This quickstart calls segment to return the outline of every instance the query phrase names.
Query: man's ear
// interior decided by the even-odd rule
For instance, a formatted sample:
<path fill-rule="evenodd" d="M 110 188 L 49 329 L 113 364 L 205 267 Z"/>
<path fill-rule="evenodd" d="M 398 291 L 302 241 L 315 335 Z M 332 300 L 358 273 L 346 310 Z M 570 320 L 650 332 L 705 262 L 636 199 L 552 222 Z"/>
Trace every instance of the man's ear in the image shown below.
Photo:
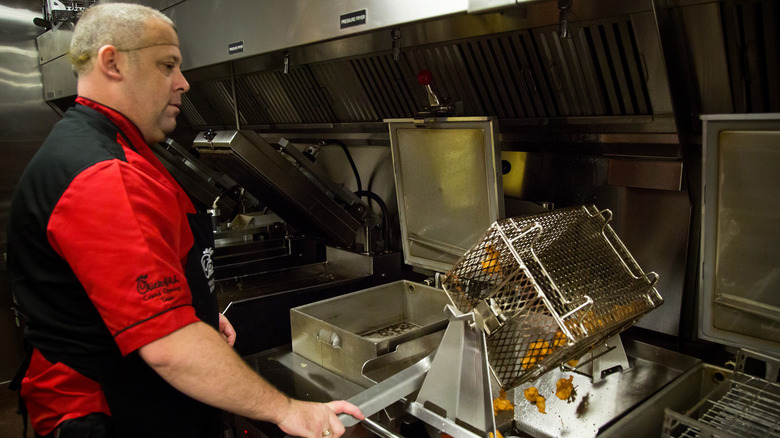
<path fill-rule="evenodd" d="M 122 74 L 119 63 L 119 51 L 114 45 L 103 45 L 98 51 L 96 59 L 97 68 L 105 75 L 115 80 L 122 80 Z"/>

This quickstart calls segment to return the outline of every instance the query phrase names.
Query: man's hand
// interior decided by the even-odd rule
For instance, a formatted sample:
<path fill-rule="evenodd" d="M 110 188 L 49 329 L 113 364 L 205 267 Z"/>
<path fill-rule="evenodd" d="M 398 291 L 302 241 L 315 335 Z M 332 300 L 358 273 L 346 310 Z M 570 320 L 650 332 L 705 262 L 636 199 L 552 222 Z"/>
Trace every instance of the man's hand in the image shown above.
<path fill-rule="evenodd" d="M 324 404 L 291 399 L 276 389 L 247 365 L 227 343 L 221 334 L 203 322 L 194 322 L 140 348 L 139 353 L 145 362 L 166 381 L 183 393 L 197 400 L 227 411 L 258 420 L 273 422 L 288 434 L 311 438 L 336 438 L 344 433 L 344 427 L 336 415 L 344 412 L 361 420 L 365 418 L 357 407 L 345 401 L 336 401 Z"/>
<path fill-rule="evenodd" d="M 236 338 L 236 333 L 232 325 L 226 317 L 221 313 L 219 313 L 219 332 L 222 337 L 231 347 L 234 345 Z"/>
<path fill-rule="evenodd" d="M 290 399 L 290 410 L 285 419 L 277 424 L 288 435 L 310 438 L 338 438 L 346 431 L 336 414 L 345 413 L 361 420 L 365 418 L 357 407 L 347 401 L 334 401 L 327 403 L 314 403 Z"/>

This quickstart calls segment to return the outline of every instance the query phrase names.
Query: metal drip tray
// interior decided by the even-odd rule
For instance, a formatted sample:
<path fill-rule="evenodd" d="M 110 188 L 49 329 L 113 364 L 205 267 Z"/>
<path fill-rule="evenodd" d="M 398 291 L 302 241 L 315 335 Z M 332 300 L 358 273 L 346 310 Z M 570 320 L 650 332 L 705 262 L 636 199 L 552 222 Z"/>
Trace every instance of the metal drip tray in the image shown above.
<path fill-rule="evenodd" d="M 407 281 L 399 281 L 309 304 L 291 309 L 292 348 L 293 352 L 344 378 L 364 386 L 371 386 L 374 382 L 363 376 L 363 366 L 368 361 L 395 351 L 399 345 L 446 328 L 447 320 L 443 311 L 449 301 L 445 291 L 421 284 Z"/>

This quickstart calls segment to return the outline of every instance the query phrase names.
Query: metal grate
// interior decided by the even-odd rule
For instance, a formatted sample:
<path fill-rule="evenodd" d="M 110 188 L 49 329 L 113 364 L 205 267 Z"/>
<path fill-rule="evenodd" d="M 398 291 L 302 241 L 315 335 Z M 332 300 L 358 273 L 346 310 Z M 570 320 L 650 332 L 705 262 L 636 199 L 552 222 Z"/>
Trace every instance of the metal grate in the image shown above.
<path fill-rule="evenodd" d="M 608 210 L 602 211 L 591 205 L 518 218 L 506 219 L 494 223 L 480 241 L 468 251 L 445 277 L 442 285 L 457 308 L 463 312 L 474 311 L 487 335 L 488 355 L 492 370 L 503 388 L 508 389 L 535 378 L 569 360 L 578 359 L 591 348 L 632 325 L 643 315 L 661 304 L 663 300 L 654 287 L 658 276 L 654 273 L 644 274 L 608 224 L 611 215 Z"/>
<path fill-rule="evenodd" d="M 696 406 L 686 415 L 667 410 L 664 428 L 664 437 L 737 437 L 741 438 L 752 437 L 758 438 L 779 436 L 780 432 L 780 385 L 769 381 L 738 372 L 733 375 L 729 381 L 723 383 Z"/>

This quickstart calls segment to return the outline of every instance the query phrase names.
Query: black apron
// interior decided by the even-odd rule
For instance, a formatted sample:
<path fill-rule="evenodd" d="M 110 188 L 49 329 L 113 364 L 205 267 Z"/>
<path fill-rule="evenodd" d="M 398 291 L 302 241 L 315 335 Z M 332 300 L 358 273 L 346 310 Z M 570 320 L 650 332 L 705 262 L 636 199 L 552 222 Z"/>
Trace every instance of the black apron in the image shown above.
<path fill-rule="evenodd" d="M 123 358 L 117 349 L 116 354 L 100 357 L 76 357 L 40 351 L 49 361 L 63 363 L 84 375 L 100 383 L 111 411 L 113 437 L 190 437 L 217 438 L 221 432 L 220 411 L 186 396 L 168 384 L 145 363 L 136 351 Z M 210 214 L 189 214 L 188 219 L 194 238 L 194 244 L 188 254 L 185 275 L 191 291 L 193 304 L 198 318 L 218 330 L 219 318 L 217 301 L 214 292 L 214 271 L 211 257 L 214 250 L 214 241 Z"/>

